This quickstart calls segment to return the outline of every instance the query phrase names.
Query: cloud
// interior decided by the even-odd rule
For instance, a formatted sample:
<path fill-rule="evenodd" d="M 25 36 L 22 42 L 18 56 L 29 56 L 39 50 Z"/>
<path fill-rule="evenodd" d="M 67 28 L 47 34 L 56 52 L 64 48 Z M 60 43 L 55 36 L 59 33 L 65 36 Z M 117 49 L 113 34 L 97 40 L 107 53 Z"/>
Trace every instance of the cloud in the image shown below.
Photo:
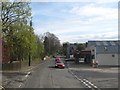
<path fill-rule="evenodd" d="M 118 12 L 117 8 L 107 7 L 104 6 L 104 8 L 100 3 L 99 5 L 95 3 L 88 3 L 81 6 L 81 4 L 70 4 L 70 7 L 63 6 L 67 4 L 61 5 L 59 3 L 59 8 L 57 4 L 57 8 L 56 10 L 56 6 L 54 6 L 55 2 L 54 4 L 48 6 L 52 8 L 48 8 L 47 4 L 44 9 L 40 10 L 42 9 L 37 8 L 35 12 L 34 11 L 34 16 L 37 16 L 36 21 L 34 23 L 35 32 L 36 34 L 48 32 L 54 33 L 61 41 L 62 42 L 85 42 L 89 40 L 104 40 L 117 39 L 118 34 L 117 29 L 118 31 Z M 113 0 L 111 0 L 112 3 Z M 46 15 L 47 17 L 47 18 L 45 17 Z M 99 3 L 101 2 L 96 2 Z M 105 4 L 108 5 L 110 4 Z M 97 0 L 99 1 L 101 0 Z M 107 1 L 106 3 L 108 3 Z M 41 16 L 42 15 L 44 16 Z"/>
<path fill-rule="evenodd" d="M 38 33 L 49 32 L 53 33 L 58 36 L 62 43 L 63 42 L 85 42 L 89 40 L 96 40 L 94 39 L 102 40 L 107 39 L 105 40 L 110 39 L 118 39 L 115 37 L 119 36 L 117 35 L 118 31 L 117 33 L 118 30 L 117 21 L 113 21 L 109 23 L 108 21 L 105 21 L 101 23 L 102 22 L 98 23 L 90 22 L 77 20 L 73 18 L 73 19 L 63 21 L 59 21 L 50 23 L 41 23 L 40 26 L 36 27 L 35 30 L 38 35 Z"/>
<path fill-rule="evenodd" d="M 72 33 L 71 34 L 77 33 L 76 34 L 82 33 L 80 34 L 89 33 L 87 32 L 95 34 L 94 33 L 108 32 L 112 31 L 116 31 L 118 30 L 118 26 L 117 21 L 107 22 L 109 21 L 97 22 L 97 23 L 85 21 L 75 20 L 74 17 L 72 21 L 72 19 L 70 20 L 61 21 L 45 23 L 41 23 L 37 26 L 36 27 L 35 29 L 37 30 L 40 29 L 42 31 L 49 31 L 53 32 L 57 34 L 66 34 L 64 35 Z"/>
<path fill-rule="evenodd" d="M 81 17 L 83 16 L 87 18 L 88 20 L 93 22 L 94 21 L 110 20 L 118 19 L 118 9 L 114 8 L 111 8 L 98 6 L 95 4 L 89 4 L 89 5 L 81 7 L 82 6 L 74 6 L 70 11 L 70 13 L 77 15 Z"/>
<path fill-rule="evenodd" d="M 118 2 L 120 0 L 97 0 L 97 3 L 109 3 Z"/>
<path fill-rule="evenodd" d="M 75 1 L 71 0 L 31 0 L 31 2 L 92 2 L 105 3 L 114 2 L 118 2 L 118 0 L 73 0 Z M 28 1 L 30 0 L 26 0 Z"/>
<path fill-rule="evenodd" d="M 68 35 L 66 36 L 62 35 L 64 36 L 59 36 L 61 39 L 62 43 L 65 42 L 69 41 L 70 42 L 74 43 L 79 42 L 84 43 L 82 42 L 87 42 L 89 40 L 118 40 L 118 32 L 106 32 L 104 33 L 99 33 L 94 35 L 92 34 L 76 35 Z"/>

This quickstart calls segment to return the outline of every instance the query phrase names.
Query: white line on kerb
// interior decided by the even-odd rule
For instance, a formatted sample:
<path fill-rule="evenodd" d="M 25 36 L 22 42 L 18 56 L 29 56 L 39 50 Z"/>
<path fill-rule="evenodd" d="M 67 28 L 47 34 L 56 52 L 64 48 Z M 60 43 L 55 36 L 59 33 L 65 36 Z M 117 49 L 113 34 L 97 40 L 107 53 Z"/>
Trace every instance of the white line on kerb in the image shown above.
<path fill-rule="evenodd" d="M 6 89 L 2 86 L 0 86 L 0 90 L 4 90 Z"/>
<path fill-rule="evenodd" d="M 28 77 L 28 74 L 29 76 L 31 72 L 28 72 L 26 76 L 25 74 L 25 77 Z"/>
<path fill-rule="evenodd" d="M 31 72 L 28 72 L 28 74 L 29 76 Z"/>
<path fill-rule="evenodd" d="M 28 72 L 25 76 L 25 78 L 24 79 L 28 77 L 29 74 L 30 76 L 31 72 Z M 18 86 L 21 87 L 23 85 L 21 84 Z"/>
<path fill-rule="evenodd" d="M 18 86 L 21 87 L 21 85 Z"/>
<path fill-rule="evenodd" d="M 28 77 L 28 75 L 25 75 L 25 77 Z"/>

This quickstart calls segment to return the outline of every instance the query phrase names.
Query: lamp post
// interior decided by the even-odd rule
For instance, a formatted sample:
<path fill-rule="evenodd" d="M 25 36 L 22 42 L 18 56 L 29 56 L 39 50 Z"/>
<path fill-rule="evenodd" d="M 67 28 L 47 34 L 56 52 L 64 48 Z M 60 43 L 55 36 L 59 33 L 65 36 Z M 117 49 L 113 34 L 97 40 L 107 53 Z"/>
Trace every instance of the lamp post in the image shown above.
<path fill-rule="evenodd" d="M 50 55 L 50 38 L 48 38 L 49 42 L 49 57 Z"/>
<path fill-rule="evenodd" d="M 31 66 L 31 45 L 29 46 L 29 66 Z M 32 19 L 30 20 L 30 30 L 31 30 L 31 27 L 32 27 Z M 31 44 L 31 33 L 30 33 L 30 44 Z M 31 31 L 30 31 L 31 32 Z"/>

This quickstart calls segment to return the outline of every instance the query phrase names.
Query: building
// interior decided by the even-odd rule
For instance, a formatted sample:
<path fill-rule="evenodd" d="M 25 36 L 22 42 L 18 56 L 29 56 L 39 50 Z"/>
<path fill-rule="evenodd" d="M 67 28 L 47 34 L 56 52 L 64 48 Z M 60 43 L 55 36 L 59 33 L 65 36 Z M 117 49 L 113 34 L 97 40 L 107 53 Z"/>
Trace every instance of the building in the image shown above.
<path fill-rule="evenodd" d="M 119 51 L 120 45 L 120 41 L 89 41 L 85 44 L 87 44 L 86 47 L 87 45 L 86 50 L 92 51 L 91 52 L 92 61 L 95 60 L 93 61 L 98 61 L 98 65 L 104 65 L 107 66 L 105 65 L 109 66 L 107 65 L 112 66 L 118 66 L 119 65 L 118 62 L 118 57 L 120 54 L 120 49 Z"/>
<path fill-rule="evenodd" d="M 67 54 L 66 54 L 68 59 L 69 58 L 70 58 L 71 55 L 74 55 L 74 51 L 76 50 L 77 46 L 76 45 L 78 44 L 67 43 Z"/>
<path fill-rule="evenodd" d="M 92 64 L 92 58 L 91 51 L 89 50 L 81 50 L 80 55 L 80 60 L 83 59 L 84 63 L 88 64 Z"/>
<path fill-rule="evenodd" d="M 4 64 L 10 62 L 10 48 L 9 48 L 5 46 L 5 42 L 1 39 L 0 40 L 0 53 L 1 51 L 0 55 L 0 59 L 1 57 L 0 63 Z"/>

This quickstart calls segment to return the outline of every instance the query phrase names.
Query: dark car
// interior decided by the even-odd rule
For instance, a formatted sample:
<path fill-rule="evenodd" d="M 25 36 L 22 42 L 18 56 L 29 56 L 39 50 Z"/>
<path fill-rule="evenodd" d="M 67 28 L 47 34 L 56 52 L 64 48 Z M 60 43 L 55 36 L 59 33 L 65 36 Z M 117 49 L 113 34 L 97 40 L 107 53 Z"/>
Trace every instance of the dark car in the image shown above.
<path fill-rule="evenodd" d="M 55 63 L 55 67 L 58 68 L 65 68 L 65 64 L 61 61 L 56 61 Z"/>
<path fill-rule="evenodd" d="M 61 61 L 61 58 L 57 57 L 55 58 L 55 62 L 60 61 Z"/>

